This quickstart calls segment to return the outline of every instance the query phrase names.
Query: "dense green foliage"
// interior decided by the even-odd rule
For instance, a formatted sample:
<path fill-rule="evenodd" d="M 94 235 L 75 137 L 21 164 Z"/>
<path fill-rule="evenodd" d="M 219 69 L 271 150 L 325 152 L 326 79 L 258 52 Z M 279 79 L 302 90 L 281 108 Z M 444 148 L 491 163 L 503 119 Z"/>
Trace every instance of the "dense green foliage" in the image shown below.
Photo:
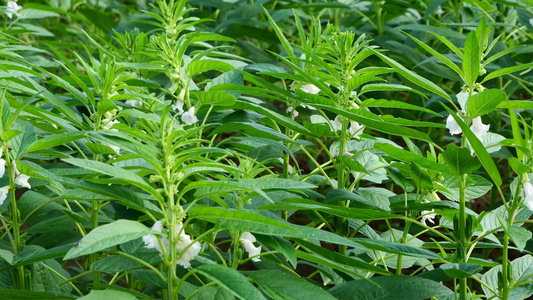
<path fill-rule="evenodd" d="M 529 226 L 533 208 L 533 74 L 533 0 L 449 1 L 384 0 L 335 2 L 182 0 L 20 0 L 1 3 L 4 21 L 0 33 L 0 227 L 0 299 L 344 299 L 526 299 L 533 294 L 533 246 Z"/>

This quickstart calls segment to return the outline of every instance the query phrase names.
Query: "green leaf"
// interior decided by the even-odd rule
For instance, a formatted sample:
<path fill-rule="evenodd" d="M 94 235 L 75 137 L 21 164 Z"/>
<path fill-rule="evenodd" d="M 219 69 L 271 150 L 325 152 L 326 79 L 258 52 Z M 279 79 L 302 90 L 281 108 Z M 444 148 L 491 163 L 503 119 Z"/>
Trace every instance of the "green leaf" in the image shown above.
<path fill-rule="evenodd" d="M 239 299 L 247 300 L 251 299 L 258 300 L 266 300 L 262 293 L 260 292 L 240 273 L 237 270 L 220 265 L 214 264 L 206 264 L 195 268 L 196 273 L 203 275 L 228 291 Z"/>
<path fill-rule="evenodd" d="M 377 240 L 361 238 L 354 238 L 353 240 L 358 243 L 370 249 L 375 250 L 404 255 L 422 258 L 434 259 L 438 259 L 441 257 L 433 252 L 426 249 L 419 248 L 411 246 L 404 244 L 394 242 L 382 240 Z"/>
<path fill-rule="evenodd" d="M 507 95 L 502 90 L 496 89 L 489 89 L 474 95 L 468 98 L 467 105 L 467 111 L 470 118 L 474 118 L 491 112 L 497 107 L 499 103 L 507 99 Z"/>
<path fill-rule="evenodd" d="M 477 37 L 475 31 L 471 31 L 468 35 L 465 41 L 463 63 L 462 67 L 464 75 L 466 82 L 470 88 L 473 88 L 479 74 L 480 62 L 480 51 Z"/>
<path fill-rule="evenodd" d="M 292 48 L 289 42 L 285 37 L 282 32 L 280 28 L 272 18 L 268 12 L 268 11 L 263 5 L 262 7 L 270 23 L 276 34 L 282 45 L 286 51 L 289 55 L 289 56 L 294 57 L 294 53 Z"/>
<path fill-rule="evenodd" d="M 323 289 L 316 285 L 311 283 L 303 278 L 297 277 L 287 272 L 279 270 L 257 270 L 259 271 L 248 272 L 246 273 L 247 277 L 252 279 L 264 292 L 267 295 L 274 299 L 282 299 L 307 300 L 312 299 L 329 300 L 333 300 L 337 299 Z"/>
<path fill-rule="evenodd" d="M 247 122 L 231 122 L 218 127 L 211 132 L 210 136 L 220 133 L 235 131 L 240 131 L 248 134 L 251 136 L 261 137 L 268 138 L 275 140 L 283 140 L 289 142 L 295 142 L 291 138 L 269 127 L 260 124 Z"/>
<path fill-rule="evenodd" d="M 59 134 L 55 134 L 38 140 L 29 145 L 28 152 L 32 152 L 36 151 L 50 148 L 65 144 L 79 139 L 85 137 L 86 133 L 82 131 L 78 131 L 76 132 L 71 132 Z"/>
<path fill-rule="evenodd" d="M 348 300 L 422 300 L 440 296 L 448 295 L 453 293 L 450 289 L 439 283 L 432 280 L 417 277 L 393 275 L 394 276 L 386 276 L 371 278 L 370 282 L 363 280 L 356 280 L 343 283 L 331 288 L 328 292 L 339 299 Z"/>
<path fill-rule="evenodd" d="M 59 17 L 60 15 L 54 12 L 42 10 L 32 9 L 24 9 L 19 12 L 18 17 L 20 19 L 36 19 L 50 17 Z"/>
<path fill-rule="evenodd" d="M 318 245 L 302 240 L 296 240 L 296 242 L 306 249 L 328 260 L 346 267 L 353 268 L 361 270 L 368 272 L 386 275 L 391 275 L 391 273 L 381 268 L 365 262 L 364 261 L 355 259 L 354 257 L 342 255 L 334 251 L 329 250 Z"/>
<path fill-rule="evenodd" d="M 187 69 L 191 77 L 201 73 L 214 70 L 222 72 L 227 72 L 234 69 L 234 67 L 227 63 L 222 61 L 210 60 L 195 60 L 188 65 Z"/>
<path fill-rule="evenodd" d="M 235 104 L 236 97 L 228 93 L 221 91 L 211 90 L 209 91 L 204 91 L 193 93 L 191 93 L 191 96 L 199 100 L 201 104 L 213 105 L 228 106 Z"/>
<path fill-rule="evenodd" d="M 451 109 L 443 105 L 443 106 L 455 120 L 462 130 L 464 135 L 466 136 L 470 144 L 473 148 L 483 166 L 496 185 L 501 186 L 502 180 L 500 176 L 499 171 L 494 162 L 487 151 L 483 145 L 461 118 L 454 113 Z"/>
<path fill-rule="evenodd" d="M 404 102 L 392 100 L 378 99 L 376 99 L 371 98 L 366 100 L 361 104 L 361 107 L 374 107 L 393 108 L 397 108 L 401 110 L 406 109 L 411 110 L 415 110 L 424 112 L 440 116 L 439 114 L 430 110 L 417 105 L 414 105 Z"/>
<path fill-rule="evenodd" d="M 13 300 L 68 300 L 75 299 L 78 298 L 67 294 L 59 293 L 47 292 L 43 292 L 24 290 L 20 290 L 11 289 L 7 290 L 0 290 L 0 299 Z"/>
<path fill-rule="evenodd" d="M 362 94 L 370 92 L 386 92 L 407 91 L 412 92 L 421 95 L 422 97 L 426 97 L 427 96 L 417 90 L 404 85 L 396 84 L 392 84 L 379 83 L 375 84 L 367 84 L 362 87 L 359 94 L 361 95 Z"/>
<path fill-rule="evenodd" d="M 389 144 L 383 144 L 379 143 L 374 145 L 374 148 L 378 150 L 383 152 L 389 156 L 407 163 L 415 162 L 419 165 L 428 169 L 442 172 L 443 173 L 451 173 L 449 168 L 443 165 L 433 161 L 427 158 L 405 150 L 401 149 Z"/>
<path fill-rule="evenodd" d="M 267 217 L 256 214 L 243 211 L 232 211 L 221 208 L 197 205 L 188 213 L 189 218 L 194 218 L 204 220 L 209 222 L 216 223 L 220 220 L 223 220 L 227 222 L 232 221 L 232 227 L 239 225 L 247 226 L 254 225 L 261 227 L 263 226 L 274 231 L 282 232 L 286 230 L 298 232 L 289 225 Z"/>
<path fill-rule="evenodd" d="M 74 247 L 65 255 L 64 260 L 75 258 L 80 256 L 97 252 L 113 246 L 139 238 L 147 234 L 150 234 L 151 230 L 139 222 L 128 220 L 117 220 L 115 222 L 100 226 L 94 229 L 81 240 L 78 245 Z"/>
<path fill-rule="evenodd" d="M 450 277 L 455 279 L 468 278 L 475 274 L 480 272 L 483 268 L 482 266 L 476 264 L 468 263 L 458 263 L 460 264 L 454 263 L 456 264 L 444 264 L 439 267 L 443 270 L 444 270 L 445 274 Z"/>
<path fill-rule="evenodd" d="M 111 290 L 91 290 L 91 292 L 87 295 L 79 298 L 77 299 L 86 300 L 100 300 L 104 299 L 123 300 L 136 300 L 137 298 L 131 294 L 127 293 L 127 292 Z"/>
<path fill-rule="evenodd" d="M 526 245 L 527 241 L 529 241 L 532 237 L 532 232 L 525 228 L 524 227 L 510 226 L 507 230 L 512 240 L 516 246 L 520 251 L 523 251 Z"/>
<path fill-rule="evenodd" d="M 501 69 L 490 73 L 485 77 L 481 83 L 483 83 L 489 80 L 502 76 L 533 67 L 533 63 L 529 63 L 525 64 L 517 65 L 515 66 Z"/>
<path fill-rule="evenodd" d="M 444 159 L 447 165 L 459 175 L 466 174 L 479 169 L 480 165 L 479 160 L 475 158 L 470 155 L 470 151 L 465 147 L 461 147 L 461 148 L 454 144 L 449 144 L 443 154 Z"/>
<path fill-rule="evenodd" d="M 25 123 L 20 123 L 13 127 L 13 129 L 18 130 L 24 132 L 16 136 L 12 139 L 9 144 L 13 149 L 12 154 L 15 160 L 19 160 L 27 151 L 29 147 L 37 138 L 34 127 L 31 124 L 23 122 Z"/>
<path fill-rule="evenodd" d="M 375 50 L 371 49 L 372 51 L 386 63 L 393 68 L 399 73 L 410 81 L 429 91 L 434 93 L 445 98 L 446 99 L 451 101 L 451 99 L 447 93 L 438 86 L 432 82 L 425 78 L 411 71 L 403 66 L 399 63 L 392 59 L 382 54 Z"/>

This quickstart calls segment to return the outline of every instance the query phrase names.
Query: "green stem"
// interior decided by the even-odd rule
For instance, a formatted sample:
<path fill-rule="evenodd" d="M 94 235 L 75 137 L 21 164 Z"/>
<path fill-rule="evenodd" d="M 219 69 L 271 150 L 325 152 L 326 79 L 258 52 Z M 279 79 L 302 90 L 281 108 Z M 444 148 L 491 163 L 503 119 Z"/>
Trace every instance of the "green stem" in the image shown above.
<path fill-rule="evenodd" d="M 460 262 L 466 262 L 466 254 L 465 252 L 467 248 L 466 233 L 466 221 L 465 204 L 466 206 L 465 192 L 466 188 L 465 183 L 465 179 L 466 175 L 460 175 L 458 179 L 459 179 L 460 205 L 459 218 L 460 239 L 459 243 L 461 244 L 460 249 L 457 250 L 462 252 L 459 253 L 460 257 Z M 460 281 L 460 300 L 467 300 L 467 279 L 463 277 Z"/>
<path fill-rule="evenodd" d="M 91 212 L 91 226 L 92 230 L 96 229 L 98 226 L 98 214 L 101 202 L 97 201 L 93 201 L 93 208 Z M 99 289 L 100 281 L 100 272 L 97 271 L 93 273 L 93 279 L 94 289 L 97 290 Z M 98 260 L 98 256 L 97 253 L 94 253 L 90 255 L 90 263 L 96 262 Z"/>

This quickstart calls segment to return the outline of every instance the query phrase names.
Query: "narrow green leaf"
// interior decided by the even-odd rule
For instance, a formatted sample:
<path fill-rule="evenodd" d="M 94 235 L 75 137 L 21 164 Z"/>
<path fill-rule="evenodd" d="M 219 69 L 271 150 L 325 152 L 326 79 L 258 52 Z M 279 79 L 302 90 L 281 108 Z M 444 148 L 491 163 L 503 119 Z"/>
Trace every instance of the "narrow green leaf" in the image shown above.
<path fill-rule="evenodd" d="M 28 152 L 34 152 L 40 150 L 46 149 L 66 144 L 73 141 L 77 140 L 86 136 L 86 133 L 82 131 L 76 132 L 70 132 L 48 136 L 38 140 L 29 145 Z"/>
<path fill-rule="evenodd" d="M 394 60 L 375 50 L 371 49 L 372 51 L 386 63 L 393 68 L 399 73 L 410 81 L 429 91 L 434 93 L 450 101 L 452 100 L 449 95 L 437 85 L 425 78 L 417 74 L 406 68 L 399 63 Z"/>
<path fill-rule="evenodd" d="M 449 168 L 443 165 L 433 161 L 427 158 L 405 150 L 401 149 L 389 144 L 381 144 L 379 143 L 374 145 L 374 148 L 378 150 L 383 152 L 389 156 L 407 163 L 415 162 L 419 165 L 428 169 L 433 170 L 439 171 L 443 173 L 451 173 Z"/>
<path fill-rule="evenodd" d="M 426 249 L 419 248 L 399 243 L 382 240 L 378 240 L 362 238 L 355 238 L 354 241 L 370 249 L 409 256 L 431 259 L 438 259 L 441 257 L 433 252 Z"/>
<path fill-rule="evenodd" d="M 86 300 L 100 300 L 104 299 L 123 300 L 136 300 L 137 298 L 133 295 L 122 291 L 108 290 L 91 290 L 89 294 L 85 296 L 79 298 L 77 299 Z"/>
<path fill-rule="evenodd" d="M 473 88 L 479 74 L 480 64 L 480 49 L 478 44 L 478 40 L 475 31 L 471 31 L 467 37 L 465 42 L 464 49 L 463 65 L 462 66 L 463 71 L 466 82 L 470 88 Z"/>
<path fill-rule="evenodd" d="M 413 105 L 408 103 L 399 101 L 382 99 L 377 99 L 369 98 L 371 99 L 366 99 L 361 105 L 361 107 L 372 107 L 395 108 L 402 109 L 415 110 L 420 111 L 440 116 L 439 114 L 431 110 L 422 107 L 417 105 Z"/>
<path fill-rule="evenodd" d="M 483 83 L 489 80 L 509 74 L 529 68 L 533 68 L 533 63 L 528 63 L 526 64 L 517 65 L 515 66 L 501 69 L 490 73 L 485 77 L 481 83 Z"/>

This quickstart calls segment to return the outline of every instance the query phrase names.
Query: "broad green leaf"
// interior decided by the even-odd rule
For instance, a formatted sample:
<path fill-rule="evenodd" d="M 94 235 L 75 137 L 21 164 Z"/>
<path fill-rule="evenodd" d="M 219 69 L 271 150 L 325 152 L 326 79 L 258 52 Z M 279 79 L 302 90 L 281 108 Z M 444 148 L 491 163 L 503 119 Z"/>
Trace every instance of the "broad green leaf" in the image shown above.
<path fill-rule="evenodd" d="M 528 284 L 524 285 L 524 281 L 529 281 L 533 272 L 531 265 L 533 265 L 533 257 L 530 255 L 525 255 L 516 259 L 511 262 L 512 278 L 521 280 L 513 287 L 511 284 L 509 299 L 528 299 L 533 293 Z M 500 280 L 498 279 L 501 275 L 498 274 L 502 272 L 502 265 L 495 266 L 486 272 L 481 276 L 481 280 L 489 286 L 493 291 L 482 285 L 483 292 L 488 298 L 495 296 L 494 291 L 498 292 L 498 288 Z"/>
<path fill-rule="evenodd" d="M 520 251 L 523 251 L 526 246 L 526 244 L 532 237 L 532 232 L 525 228 L 523 227 L 511 226 L 507 228 L 507 230 L 512 240 Z"/>
<path fill-rule="evenodd" d="M 432 82 L 425 78 L 411 71 L 403 66 L 399 63 L 392 59 L 377 51 L 372 49 L 372 51 L 386 63 L 393 68 L 399 73 L 410 81 L 429 91 L 441 96 L 450 101 L 452 100 L 449 95 L 441 88 Z"/>
<path fill-rule="evenodd" d="M 201 104 L 214 105 L 226 106 L 230 106 L 234 104 L 236 99 L 234 95 L 221 91 L 211 90 L 209 91 L 202 91 L 194 93 L 190 96 L 199 100 Z"/>
<path fill-rule="evenodd" d="M 447 165 L 459 175 L 467 174 L 476 170 L 479 169 L 480 165 L 479 160 L 475 158 L 470 155 L 470 151 L 466 148 L 462 147 L 461 148 L 454 144 L 449 144 L 443 154 L 444 159 Z"/>
<path fill-rule="evenodd" d="M 49 268 L 52 268 L 44 262 L 40 261 L 32 264 L 32 278 L 31 276 L 32 289 L 33 291 L 48 292 L 53 292 L 58 293 L 62 292 L 58 285 L 62 280 L 55 275 Z M 53 262 L 58 263 L 54 259 Z"/>
<path fill-rule="evenodd" d="M 102 272 L 111 273 L 123 272 L 128 270 L 140 268 L 144 266 L 143 264 L 132 259 L 124 256 L 118 255 L 111 255 L 103 258 L 91 264 L 91 270 Z M 151 264 L 155 264 L 162 261 L 162 259 L 158 252 L 141 252 L 134 255 L 135 257 L 144 261 Z"/>
<path fill-rule="evenodd" d="M 54 12 L 50 11 L 41 10 L 35 9 L 22 9 L 18 14 L 18 18 L 21 19 L 37 19 L 49 17 L 59 17 L 60 15 Z"/>
<path fill-rule="evenodd" d="M 222 61 L 210 60 L 195 60 L 188 65 L 187 69 L 191 77 L 201 73 L 209 71 L 214 70 L 222 72 L 227 72 L 234 69 L 234 67 L 227 63 Z"/>
<path fill-rule="evenodd" d="M 283 254 L 295 269 L 297 265 L 297 259 L 294 247 L 293 247 L 292 243 L 285 239 L 277 236 L 265 235 L 256 234 L 256 237 L 259 242 L 264 245 L 271 249 L 273 249 Z"/>
<path fill-rule="evenodd" d="M 507 99 L 506 94 L 502 90 L 496 89 L 489 89 L 474 95 L 468 98 L 467 107 L 467 111 L 470 118 L 474 118 L 491 112 L 497 107 L 499 103 Z"/>
<path fill-rule="evenodd" d="M 457 279 L 464 278 L 468 278 L 475 274 L 480 272 L 483 268 L 479 265 L 470 263 L 458 263 L 453 264 L 444 264 L 439 267 L 443 270 L 448 277 Z"/>
<path fill-rule="evenodd" d="M 479 74 L 480 64 L 480 49 L 478 44 L 478 40 L 475 31 L 471 31 L 468 35 L 465 41 L 464 50 L 464 54 L 462 67 L 464 75 L 466 82 L 470 88 L 473 88 Z"/>
<path fill-rule="evenodd" d="M 8 290 L 4 289 L 0 291 L 0 299 L 13 300 L 45 300 L 43 299 L 52 300 L 65 300 L 78 299 L 77 297 L 62 293 L 44 292 L 25 290 L 8 289 Z"/>
<path fill-rule="evenodd" d="M 246 273 L 247 277 L 252 279 L 254 283 L 258 284 L 265 294 L 269 296 L 273 299 L 307 300 L 312 299 L 329 300 L 333 300 L 337 299 L 323 289 L 316 285 L 311 283 L 303 278 L 298 277 L 287 272 L 279 270 L 266 270 L 266 269 Z"/>
<path fill-rule="evenodd" d="M 100 300 L 104 299 L 123 300 L 136 300 L 137 298 L 131 294 L 130 294 L 126 292 L 113 290 L 91 290 L 90 293 L 85 296 L 79 298 L 77 299 L 86 300 Z"/>
<path fill-rule="evenodd" d="M 493 185 L 490 181 L 481 176 L 469 174 L 465 182 L 465 197 L 467 201 L 480 198 L 490 191 Z M 438 188 L 442 194 L 450 200 L 459 201 L 459 184 L 457 179 L 457 175 L 454 176 L 450 175 L 444 175 L 441 184 L 442 189 Z"/>
<path fill-rule="evenodd" d="M 12 153 L 13 157 L 17 160 L 21 158 L 27 151 L 29 147 L 37 138 L 35 131 L 35 129 L 31 124 L 24 122 L 25 123 L 20 123 L 14 126 L 13 129 L 18 130 L 24 132 L 16 136 L 10 140 L 9 144 L 13 149 Z"/>
<path fill-rule="evenodd" d="M 113 246 L 139 238 L 147 234 L 150 234 L 151 230 L 139 222 L 128 220 L 117 220 L 115 222 L 100 226 L 90 232 L 75 246 L 65 255 L 64 260 L 75 258 L 80 256 L 97 252 Z"/>
<path fill-rule="evenodd" d="M 393 275 L 391 276 L 386 276 L 371 278 L 370 282 L 363 280 L 356 280 L 343 283 L 334 287 L 329 290 L 331 294 L 339 299 L 348 300 L 398 300 L 402 299 L 409 300 L 422 300 L 454 293 L 450 289 L 439 283 L 428 279 L 410 276 Z"/>
<path fill-rule="evenodd" d="M 450 114 L 455 120 L 461 128 L 464 134 L 467 138 L 470 144 L 473 148 L 483 166 L 496 185 L 501 186 L 502 180 L 500 176 L 499 171 L 494 162 L 487 151 L 483 145 L 461 118 L 454 113 L 451 109 L 443 105 L 443 106 Z"/>
<path fill-rule="evenodd" d="M 227 290 L 232 294 L 239 299 L 247 300 L 251 299 L 258 300 L 266 300 L 262 293 L 257 290 L 243 275 L 236 270 L 222 265 L 214 264 L 206 264 L 195 268 L 195 271 L 211 280 Z"/>

